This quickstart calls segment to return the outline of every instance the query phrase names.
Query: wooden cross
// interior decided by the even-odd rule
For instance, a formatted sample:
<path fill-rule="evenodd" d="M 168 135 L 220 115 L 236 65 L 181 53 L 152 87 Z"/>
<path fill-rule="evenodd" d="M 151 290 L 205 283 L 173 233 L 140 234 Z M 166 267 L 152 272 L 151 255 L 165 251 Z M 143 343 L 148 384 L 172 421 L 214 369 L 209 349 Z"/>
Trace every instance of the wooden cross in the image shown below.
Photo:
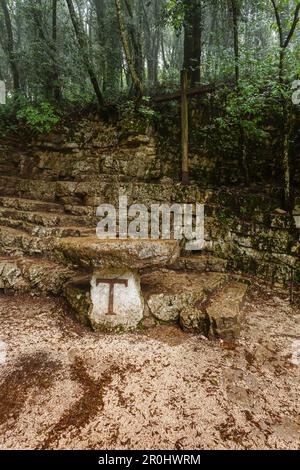
<path fill-rule="evenodd" d="M 103 279 L 99 278 L 101 279 L 96 279 L 96 285 L 103 284 L 108 284 L 109 286 L 109 293 L 108 312 L 104 315 L 117 315 L 114 311 L 114 286 L 117 285 L 124 285 L 128 288 L 128 280 L 114 279 Z"/>

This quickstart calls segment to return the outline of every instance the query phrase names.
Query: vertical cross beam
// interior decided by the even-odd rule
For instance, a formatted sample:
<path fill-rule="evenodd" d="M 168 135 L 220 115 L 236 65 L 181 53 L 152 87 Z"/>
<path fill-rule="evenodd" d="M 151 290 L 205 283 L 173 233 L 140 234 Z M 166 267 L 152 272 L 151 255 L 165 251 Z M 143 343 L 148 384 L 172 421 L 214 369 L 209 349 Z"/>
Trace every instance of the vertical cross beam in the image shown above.
<path fill-rule="evenodd" d="M 109 286 L 109 292 L 108 309 L 107 313 L 104 315 L 110 315 L 108 316 L 117 315 L 114 311 L 114 289 L 115 285 L 125 285 L 125 287 L 128 287 L 128 280 L 116 279 L 107 279 L 97 278 L 96 281 L 96 285 L 103 284 L 108 284 Z"/>
<path fill-rule="evenodd" d="M 182 70 L 181 73 L 181 122 L 182 144 L 182 184 L 190 184 L 189 173 L 189 134 L 188 111 L 188 99 L 187 95 L 188 87 L 188 77 L 187 70 Z"/>

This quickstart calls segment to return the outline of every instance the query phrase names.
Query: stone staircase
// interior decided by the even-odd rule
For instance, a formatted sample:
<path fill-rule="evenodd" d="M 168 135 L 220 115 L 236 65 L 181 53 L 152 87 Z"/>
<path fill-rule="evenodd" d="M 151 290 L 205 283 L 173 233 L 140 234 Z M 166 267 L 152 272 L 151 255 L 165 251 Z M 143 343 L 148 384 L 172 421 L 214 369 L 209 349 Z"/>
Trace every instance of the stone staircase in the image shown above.
<path fill-rule="evenodd" d="M 78 237 L 89 236 L 95 233 L 95 226 L 96 222 L 95 211 L 97 200 L 90 200 L 90 205 L 86 205 L 84 199 L 80 197 L 80 182 L 74 182 L 74 178 L 70 175 L 70 181 L 59 181 L 60 174 L 50 174 L 47 161 L 54 156 L 52 164 L 58 168 L 57 158 L 59 152 L 45 150 L 47 159 L 42 151 L 44 145 L 43 141 L 34 143 L 24 149 L 19 142 L 15 141 L 6 147 L 0 145 L 0 288 L 6 291 L 29 291 L 35 293 L 61 295 L 63 291 L 63 286 L 74 274 L 73 270 L 63 265 L 57 260 L 54 251 L 57 240 L 64 237 Z M 60 166 L 63 170 L 67 159 L 61 158 Z M 69 158 L 68 153 L 64 153 L 63 157 Z M 92 197 L 95 191 L 89 191 Z M 54 142 L 58 137 L 53 136 Z M 75 150 L 70 147 L 69 152 Z M 67 152 L 67 148 L 62 151 Z"/>
<path fill-rule="evenodd" d="M 46 182 L 32 181 L 11 177 L 0 178 L 5 187 L 1 194 L 10 194 L 10 196 L 3 195 L 0 199 L 0 243 L 2 288 L 9 289 L 19 289 L 46 292 L 56 294 L 62 293 L 63 285 L 72 273 L 58 263 L 54 251 L 57 239 L 67 237 L 82 237 L 94 235 L 96 223 L 95 208 L 91 206 L 76 206 L 77 211 L 61 203 L 50 201 L 49 192 L 52 184 L 48 185 L 48 192 L 31 191 L 31 187 L 43 188 Z M 54 282 L 48 282 L 49 272 L 56 273 Z M 12 198 L 12 186 L 14 182 L 16 196 Z M 56 199 L 54 192 L 52 199 Z M 32 199 L 35 195 L 36 199 Z"/>
<path fill-rule="evenodd" d="M 65 129 L 63 134 L 48 136 L 31 143 L 25 150 L 14 142 L 14 146 L 0 146 L 0 289 L 7 291 L 27 291 L 44 294 L 65 295 L 76 311 L 76 305 L 86 305 L 81 299 L 86 298 L 87 282 L 77 281 L 85 274 L 75 265 L 65 265 L 57 250 L 58 240 L 68 237 L 94 237 L 97 223 L 96 208 L 101 203 L 118 204 L 119 193 L 127 195 L 129 204 L 138 203 L 148 205 L 156 203 L 205 203 L 206 217 L 206 250 L 201 253 L 183 253 L 175 265 L 168 267 L 173 276 L 184 272 L 188 276 L 182 290 L 187 288 L 190 276 L 198 276 L 198 283 L 211 293 L 210 299 L 218 293 L 220 306 L 224 287 L 224 298 L 228 297 L 228 268 L 239 272 L 252 266 L 250 261 L 255 258 L 264 275 L 268 276 L 275 265 L 274 280 L 284 281 L 290 274 L 290 264 L 297 264 L 299 246 L 298 241 L 288 234 L 290 220 L 286 215 L 274 213 L 267 223 L 262 219 L 262 213 L 253 210 L 253 201 L 243 200 L 243 195 L 222 190 L 216 191 L 202 189 L 195 185 L 184 186 L 161 175 L 161 164 L 157 155 L 154 138 L 144 135 L 131 135 L 126 138 L 118 138 L 118 129 L 91 119 L 86 119 L 78 122 L 73 129 Z M 288 265 L 278 274 L 276 262 L 264 258 L 266 249 L 284 258 Z M 209 286 L 215 273 L 219 273 L 222 281 L 211 292 Z M 160 278 L 161 288 L 168 290 L 167 272 Z M 266 196 L 267 213 L 272 213 L 271 196 Z M 183 317 L 179 315 L 175 319 L 184 325 Z M 261 236 L 262 228 L 266 225 L 269 230 Z M 198 330 L 185 322 L 184 328 Z M 286 246 L 278 246 L 281 240 L 285 240 Z M 244 284 L 239 290 L 245 295 Z M 149 289 L 144 281 L 145 292 Z M 249 212 L 253 219 L 249 223 Z M 209 315 L 205 313 L 206 322 Z M 196 322 L 192 318 L 191 325 Z"/>
<path fill-rule="evenodd" d="M 63 290 L 64 285 L 75 273 L 71 270 L 55 262 L 44 258 L 9 256 L 0 256 L 0 288 L 5 291 L 26 292 L 44 294 L 61 295 Z"/>

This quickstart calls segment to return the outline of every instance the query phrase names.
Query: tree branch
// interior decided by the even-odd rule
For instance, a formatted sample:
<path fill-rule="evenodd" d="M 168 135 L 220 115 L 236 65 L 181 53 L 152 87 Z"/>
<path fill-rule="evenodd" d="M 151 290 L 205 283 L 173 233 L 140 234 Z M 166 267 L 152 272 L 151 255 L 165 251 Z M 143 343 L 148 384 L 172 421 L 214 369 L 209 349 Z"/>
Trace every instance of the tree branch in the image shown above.
<path fill-rule="evenodd" d="M 294 17 L 293 21 L 292 26 L 288 35 L 284 43 L 283 47 L 286 48 L 287 48 L 292 38 L 299 20 L 300 6 L 300 2 L 295 9 Z"/>
<path fill-rule="evenodd" d="M 271 0 L 274 10 L 277 24 L 279 32 L 280 42 L 280 47 L 284 47 L 283 29 L 282 28 L 281 20 L 277 4 L 276 4 L 275 0 Z"/>

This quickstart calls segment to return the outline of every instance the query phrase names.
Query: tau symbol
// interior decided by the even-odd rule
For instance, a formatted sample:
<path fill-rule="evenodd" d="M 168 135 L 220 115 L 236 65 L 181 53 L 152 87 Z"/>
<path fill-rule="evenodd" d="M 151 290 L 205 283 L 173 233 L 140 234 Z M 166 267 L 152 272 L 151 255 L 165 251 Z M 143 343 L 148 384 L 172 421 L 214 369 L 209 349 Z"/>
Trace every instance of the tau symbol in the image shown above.
<path fill-rule="evenodd" d="M 128 287 L 128 280 L 108 279 L 97 279 L 96 281 L 96 285 L 103 284 L 108 284 L 109 286 L 109 295 L 108 308 L 108 312 L 104 315 L 117 315 L 114 311 L 114 286 L 117 285 L 125 285 L 125 287 Z"/>

